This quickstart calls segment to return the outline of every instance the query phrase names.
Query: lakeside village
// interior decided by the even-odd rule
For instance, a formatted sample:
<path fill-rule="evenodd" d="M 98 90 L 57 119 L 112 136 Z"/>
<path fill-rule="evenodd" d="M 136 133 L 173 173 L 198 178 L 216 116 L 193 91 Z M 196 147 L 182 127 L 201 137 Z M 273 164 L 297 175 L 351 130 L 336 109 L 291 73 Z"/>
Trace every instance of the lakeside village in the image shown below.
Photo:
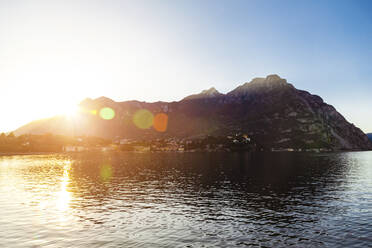
<path fill-rule="evenodd" d="M 61 152 L 110 151 L 156 152 L 188 152 L 205 151 L 209 152 L 216 151 L 264 151 L 311 152 L 323 152 L 332 151 L 328 149 L 311 148 L 305 149 L 283 148 L 275 148 L 266 149 L 255 142 L 252 138 L 245 134 L 238 133 L 224 137 L 220 137 L 206 136 L 202 138 L 188 139 L 180 139 L 172 138 L 148 140 L 140 140 L 116 138 L 112 140 L 95 137 L 82 136 L 76 137 L 72 137 L 61 135 L 46 134 L 40 135 L 26 135 L 16 136 L 12 133 L 8 134 L 1 133 L 0 136 L 0 153 L 5 153 L 14 152 L 18 153 L 39 152 Z"/>

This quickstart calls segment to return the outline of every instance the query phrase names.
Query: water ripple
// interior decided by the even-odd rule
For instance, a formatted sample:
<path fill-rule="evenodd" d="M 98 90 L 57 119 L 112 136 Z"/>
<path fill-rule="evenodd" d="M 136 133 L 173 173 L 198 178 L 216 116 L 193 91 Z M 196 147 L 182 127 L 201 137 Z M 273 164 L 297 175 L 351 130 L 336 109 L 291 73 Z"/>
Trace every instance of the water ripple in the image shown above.
<path fill-rule="evenodd" d="M 271 247 L 367 247 L 372 245 L 372 240 L 369 235 L 372 231 L 372 152 L 350 153 L 318 154 L 290 154 L 286 153 L 268 154 L 228 153 L 135 153 L 67 154 L 12 156 L 0 156 L 0 247 L 244 247 L 248 246 Z"/>

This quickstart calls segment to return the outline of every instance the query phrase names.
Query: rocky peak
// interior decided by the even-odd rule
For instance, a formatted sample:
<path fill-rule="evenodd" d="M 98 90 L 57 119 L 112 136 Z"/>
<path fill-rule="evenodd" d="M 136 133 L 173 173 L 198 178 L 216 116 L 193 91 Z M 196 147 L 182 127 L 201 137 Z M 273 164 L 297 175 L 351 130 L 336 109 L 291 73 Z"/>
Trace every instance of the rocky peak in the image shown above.
<path fill-rule="evenodd" d="M 105 106 L 111 106 L 115 104 L 116 102 L 109 98 L 103 96 L 95 99 L 87 98 L 80 102 L 79 106 L 85 108 L 95 108 Z"/>
<path fill-rule="evenodd" d="M 271 82 L 275 82 L 283 80 L 286 81 L 286 80 L 281 78 L 281 77 L 276 74 L 270 74 L 272 75 L 268 75 L 266 78 L 266 81 Z"/>
<path fill-rule="evenodd" d="M 227 95 L 235 95 L 246 94 L 250 92 L 255 92 L 265 90 L 269 90 L 275 88 L 289 86 L 291 85 L 287 83 L 286 79 L 284 79 L 275 74 L 271 74 L 264 78 L 261 77 L 255 78 L 251 81 L 239 86 L 233 90 L 228 93 Z"/>
<path fill-rule="evenodd" d="M 107 97 L 102 96 L 100 97 L 95 99 L 94 101 L 97 102 L 101 104 L 110 104 L 116 102 L 111 99 Z"/>
<path fill-rule="evenodd" d="M 249 83 L 246 84 L 261 84 L 261 86 L 274 86 L 279 84 L 280 85 L 286 85 L 287 83 L 286 79 L 281 78 L 281 77 L 276 74 L 273 74 L 269 75 L 265 78 L 255 78 Z"/>
<path fill-rule="evenodd" d="M 212 96 L 221 94 L 213 87 L 211 87 L 211 88 L 207 90 L 203 90 L 201 93 L 201 94 L 206 95 Z"/>
<path fill-rule="evenodd" d="M 215 97 L 221 96 L 224 94 L 222 94 L 213 87 L 209 88 L 211 89 L 204 90 L 200 93 L 199 94 L 195 94 L 185 97 L 183 100 L 199 99 Z"/>

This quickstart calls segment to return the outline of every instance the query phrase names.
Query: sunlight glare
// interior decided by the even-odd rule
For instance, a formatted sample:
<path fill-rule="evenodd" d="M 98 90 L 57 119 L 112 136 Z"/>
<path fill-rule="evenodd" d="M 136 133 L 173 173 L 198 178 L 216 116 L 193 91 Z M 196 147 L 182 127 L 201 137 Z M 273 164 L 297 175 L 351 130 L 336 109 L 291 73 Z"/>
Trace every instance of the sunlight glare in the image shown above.
<path fill-rule="evenodd" d="M 72 118 L 76 117 L 76 116 L 79 112 L 80 111 L 79 106 L 75 105 L 70 105 L 65 107 L 63 111 L 63 115 L 68 118 Z"/>
<path fill-rule="evenodd" d="M 67 161 L 64 166 L 63 170 L 63 174 L 61 184 L 61 189 L 59 193 L 58 192 L 57 208 L 62 212 L 66 211 L 68 209 L 71 196 L 69 191 L 67 191 L 67 187 L 69 183 L 69 177 L 70 161 Z"/>

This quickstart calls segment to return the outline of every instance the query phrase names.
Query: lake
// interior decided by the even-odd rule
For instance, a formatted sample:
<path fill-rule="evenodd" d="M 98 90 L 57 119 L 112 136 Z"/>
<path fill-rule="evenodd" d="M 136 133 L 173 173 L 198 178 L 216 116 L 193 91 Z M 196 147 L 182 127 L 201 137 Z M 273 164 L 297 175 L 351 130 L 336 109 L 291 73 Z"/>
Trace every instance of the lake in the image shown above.
<path fill-rule="evenodd" d="M 236 247 L 372 247 L 372 152 L 355 152 L 315 154 L 289 153 L 222 153 L 107 153 L 91 154 L 85 153 L 7 156 L 0 156 L 0 247 Z"/>

